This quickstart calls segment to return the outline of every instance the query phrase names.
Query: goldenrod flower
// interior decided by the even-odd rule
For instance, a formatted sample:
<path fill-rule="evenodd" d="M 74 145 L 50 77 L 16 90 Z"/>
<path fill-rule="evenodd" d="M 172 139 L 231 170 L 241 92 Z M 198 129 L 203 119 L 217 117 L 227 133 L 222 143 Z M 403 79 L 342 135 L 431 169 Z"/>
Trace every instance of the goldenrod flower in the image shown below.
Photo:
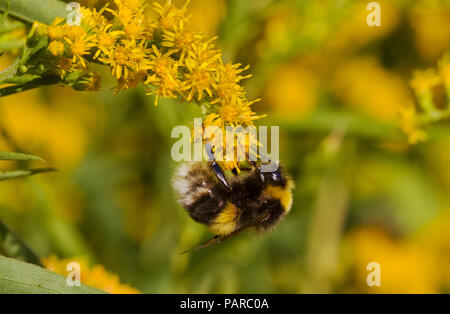
<path fill-rule="evenodd" d="M 55 57 L 61 56 L 64 52 L 65 48 L 63 43 L 61 41 L 57 40 L 53 40 L 49 45 L 48 48 L 52 55 L 57 56 Z"/>
<path fill-rule="evenodd" d="M 86 39 L 87 37 L 91 42 L 96 37 L 94 36 L 88 36 L 88 34 L 83 27 L 79 26 L 70 26 L 66 23 L 64 26 L 64 34 L 65 38 L 71 41 L 73 41 L 81 38 Z"/>
<path fill-rule="evenodd" d="M 178 8 L 169 0 L 164 5 L 156 2 L 154 4 L 154 9 L 159 15 L 159 20 L 158 18 L 159 26 L 164 30 L 170 30 L 172 29 L 181 22 L 187 22 L 189 18 L 186 16 L 187 8 L 189 4 L 190 0 L 187 0 L 184 6 L 180 9 Z"/>
<path fill-rule="evenodd" d="M 450 86 L 450 53 L 447 53 L 442 59 L 439 63 L 439 73 L 444 84 L 449 90 Z"/>
<path fill-rule="evenodd" d="M 414 145 L 420 142 L 423 142 L 427 140 L 427 136 L 425 132 L 421 130 L 417 127 L 417 119 L 416 110 L 413 104 L 405 107 L 400 110 L 400 122 L 402 130 L 408 136 L 408 140 L 411 145 Z"/>
<path fill-rule="evenodd" d="M 98 12 L 96 9 L 90 9 L 83 7 L 81 8 L 82 22 L 86 29 L 90 30 L 95 28 L 96 29 L 101 29 L 105 27 L 105 26 L 108 22 L 106 18 L 105 18 L 103 14 L 108 6 L 106 6 Z"/>
<path fill-rule="evenodd" d="M 171 56 L 174 52 L 168 52 L 164 54 L 155 46 L 152 46 L 152 52 L 149 59 L 150 72 L 144 84 L 148 85 L 151 84 L 157 88 L 148 94 L 155 94 L 155 105 L 157 105 L 160 97 L 171 98 L 176 98 L 178 93 L 181 91 L 182 84 L 178 78 L 178 70 L 179 64 Z"/>
<path fill-rule="evenodd" d="M 240 85 L 240 81 L 251 77 L 251 75 L 243 76 L 242 77 L 241 73 L 248 70 L 249 66 L 240 69 L 241 64 L 233 64 L 229 63 L 226 65 L 220 65 L 217 74 L 217 88 L 216 86 L 217 99 L 211 102 L 213 104 L 221 102 L 230 102 L 235 97 L 244 97 L 244 88 Z"/>
<path fill-rule="evenodd" d="M 207 93 L 210 97 L 214 96 L 212 91 L 215 86 L 215 83 L 213 79 L 213 72 L 208 68 L 208 64 L 205 63 L 198 66 L 190 68 L 190 73 L 186 74 L 185 75 L 186 84 L 185 89 L 190 90 L 186 98 L 188 101 L 192 101 L 197 94 L 197 101 L 202 101 L 204 93 Z"/>
<path fill-rule="evenodd" d="M 56 18 L 50 27 L 48 27 L 47 32 L 48 37 L 53 40 L 62 40 L 64 36 L 64 30 L 63 26 L 60 26 L 60 25 L 64 20 L 60 18 Z"/>
<path fill-rule="evenodd" d="M 186 82 L 185 89 L 189 91 L 187 97 L 186 97 L 188 101 L 192 101 L 196 97 L 196 101 L 202 101 L 204 93 L 208 93 L 209 97 L 213 97 L 213 92 L 217 87 L 215 79 L 215 74 L 218 68 L 221 56 L 219 51 L 214 49 L 209 40 L 208 42 L 194 45 L 186 58 L 185 63 L 186 67 L 189 72 L 185 74 L 185 80 Z"/>
<path fill-rule="evenodd" d="M 233 125 L 253 125 L 253 121 L 265 117 L 263 116 L 256 116 L 255 112 L 252 111 L 251 106 L 257 102 L 261 99 L 257 99 L 253 101 L 249 101 L 246 99 L 240 98 L 236 98 L 228 103 L 224 103 L 220 108 L 220 113 L 223 121 L 228 124 Z"/>
<path fill-rule="evenodd" d="M 164 41 L 162 42 L 162 46 L 173 49 L 176 52 L 180 52 L 180 62 L 182 63 L 185 57 L 186 53 L 192 49 L 195 42 L 202 39 L 202 36 L 199 34 L 191 31 L 185 28 L 183 21 L 180 21 L 178 26 L 174 26 L 174 30 L 170 31 L 165 29 L 163 36 Z"/>
<path fill-rule="evenodd" d="M 118 80 L 122 78 L 122 75 L 126 80 L 129 71 L 128 66 L 130 63 L 130 57 L 133 47 L 131 46 L 132 42 L 125 42 L 125 46 L 124 44 L 115 45 L 114 47 L 105 57 L 99 58 L 100 61 L 110 66 L 112 70 L 112 75 Z"/>
<path fill-rule="evenodd" d="M 213 43 L 214 39 L 206 40 L 203 35 L 190 29 L 187 8 L 189 1 L 182 7 L 178 9 L 170 0 L 163 3 L 154 3 L 154 10 L 157 14 L 157 19 L 147 18 L 145 0 L 114 0 L 117 10 L 106 6 L 99 11 L 82 8 L 81 26 L 70 26 L 61 19 L 56 19 L 43 35 L 36 34 L 35 36 L 48 36 L 52 41 L 48 49 L 57 59 L 58 73 L 63 81 L 73 87 L 85 90 L 93 90 L 99 87 L 99 78 L 88 70 L 86 60 L 95 60 L 110 67 L 112 75 L 117 81 L 116 92 L 142 84 L 150 90 L 149 94 L 155 96 L 155 106 L 161 97 L 184 99 L 188 101 L 208 102 L 206 115 L 215 115 L 221 118 L 214 121 L 223 128 L 229 125 L 253 125 L 254 120 L 261 118 L 250 108 L 256 101 L 249 101 L 241 84 L 242 80 L 251 76 L 241 74 L 249 68 L 231 63 L 224 65 L 221 51 L 217 49 Z"/>
<path fill-rule="evenodd" d="M 83 28 L 76 26 L 67 28 L 65 40 L 69 43 L 71 52 L 73 56 L 73 63 L 79 62 L 85 69 L 86 63 L 83 56 L 90 54 L 90 49 L 96 46 L 95 39 L 96 39 L 94 35 L 89 35 L 85 32 Z"/>
<path fill-rule="evenodd" d="M 413 79 L 410 82 L 411 86 L 416 93 L 418 94 L 422 94 L 431 91 L 433 87 L 434 87 L 440 84 L 441 80 L 441 78 L 439 77 L 434 69 L 427 69 L 429 70 L 421 71 L 415 71 L 413 75 Z"/>
<path fill-rule="evenodd" d="M 350 232 L 344 244 L 344 249 L 348 250 L 351 261 L 353 274 L 356 282 L 362 290 L 371 293 L 433 293 L 437 292 L 438 286 L 442 280 L 440 270 L 436 268 L 437 262 L 437 256 L 433 254 L 424 254 L 423 248 L 412 242 L 397 240 L 392 238 L 384 231 L 380 229 L 371 227 L 357 229 Z M 381 267 L 381 286 L 370 287 L 366 284 L 369 273 L 365 271 L 368 264 L 374 261 L 378 262 Z M 411 271 L 414 271 L 414 276 L 411 276 Z"/>
<path fill-rule="evenodd" d="M 128 285 L 120 283 L 118 276 L 108 272 L 103 266 L 99 265 L 91 267 L 89 265 L 86 258 L 60 259 L 53 255 L 41 261 L 47 269 L 63 276 L 67 276 L 68 272 L 66 268 L 69 263 L 75 262 L 79 264 L 80 266 L 81 283 L 113 294 L 139 294 L 140 291 Z"/>
<path fill-rule="evenodd" d="M 48 35 L 50 39 L 54 40 L 58 40 L 62 39 L 64 35 L 62 27 L 58 26 L 54 26 L 56 27 L 50 27 L 48 30 Z"/>
<path fill-rule="evenodd" d="M 111 24 L 107 24 L 102 28 L 100 29 L 98 33 L 97 44 L 98 49 L 96 53 L 94 54 L 93 59 L 97 59 L 100 54 L 101 53 L 105 53 L 103 54 L 108 55 L 114 47 L 119 37 L 124 34 L 124 32 L 119 30 L 111 31 L 111 28 L 114 26 Z"/>

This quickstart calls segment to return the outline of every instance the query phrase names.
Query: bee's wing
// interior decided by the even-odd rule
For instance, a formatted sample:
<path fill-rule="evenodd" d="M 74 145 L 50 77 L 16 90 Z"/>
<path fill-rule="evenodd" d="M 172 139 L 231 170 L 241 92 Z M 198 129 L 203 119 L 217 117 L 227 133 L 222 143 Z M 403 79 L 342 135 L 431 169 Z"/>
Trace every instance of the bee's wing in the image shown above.
<path fill-rule="evenodd" d="M 239 228 L 233 232 L 227 235 L 218 235 L 210 239 L 197 247 L 193 248 L 194 249 L 183 251 L 185 252 L 180 253 L 180 255 L 199 250 L 215 245 L 221 243 L 226 240 L 239 234 L 240 233 L 253 226 L 264 220 L 269 214 L 269 210 L 267 209 L 252 221 Z"/>

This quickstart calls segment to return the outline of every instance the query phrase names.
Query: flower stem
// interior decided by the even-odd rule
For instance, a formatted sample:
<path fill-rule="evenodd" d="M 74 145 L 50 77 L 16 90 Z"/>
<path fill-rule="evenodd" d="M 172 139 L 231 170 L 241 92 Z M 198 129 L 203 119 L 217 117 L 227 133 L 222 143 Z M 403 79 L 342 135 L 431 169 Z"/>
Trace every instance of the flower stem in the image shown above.
<path fill-rule="evenodd" d="M 48 77 L 44 77 L 39 79 L 37 79 L 25 84 L 16 86 L 10 86 L 2 88 L 0 88 L 0 97 L 2 97 L 22 92 L 47 85 L 52 85 L 61 82 L 58 76 L 49 76 Z"/>

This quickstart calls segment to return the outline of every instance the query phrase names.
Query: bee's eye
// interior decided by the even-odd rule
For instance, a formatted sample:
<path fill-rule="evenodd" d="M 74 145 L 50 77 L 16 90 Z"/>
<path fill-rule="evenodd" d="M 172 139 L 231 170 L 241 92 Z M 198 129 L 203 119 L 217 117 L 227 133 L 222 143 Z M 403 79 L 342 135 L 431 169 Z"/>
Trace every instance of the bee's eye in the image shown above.
<path fill-rule="evenodd" d="M 271 177 L 272 181 L 276 182 L 277 183 L 283 182 L 282 181 L 282 177 L 279 171 L 276 171 L 271 173 Z"/>

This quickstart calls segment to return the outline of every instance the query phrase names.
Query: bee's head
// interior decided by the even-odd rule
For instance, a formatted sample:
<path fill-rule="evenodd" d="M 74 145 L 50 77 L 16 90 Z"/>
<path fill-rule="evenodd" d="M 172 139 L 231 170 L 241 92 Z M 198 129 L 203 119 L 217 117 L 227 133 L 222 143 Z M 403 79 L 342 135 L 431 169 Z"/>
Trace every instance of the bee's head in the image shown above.
<path fill-rule="evenodd" d="M 287 183 L 287 179 L 283 172 L 281 168 L 277 170 L 272 172 L 261 172 L 261 180 L 262 178 L 264 184 L 274 186 L 284 187 Z"/>

